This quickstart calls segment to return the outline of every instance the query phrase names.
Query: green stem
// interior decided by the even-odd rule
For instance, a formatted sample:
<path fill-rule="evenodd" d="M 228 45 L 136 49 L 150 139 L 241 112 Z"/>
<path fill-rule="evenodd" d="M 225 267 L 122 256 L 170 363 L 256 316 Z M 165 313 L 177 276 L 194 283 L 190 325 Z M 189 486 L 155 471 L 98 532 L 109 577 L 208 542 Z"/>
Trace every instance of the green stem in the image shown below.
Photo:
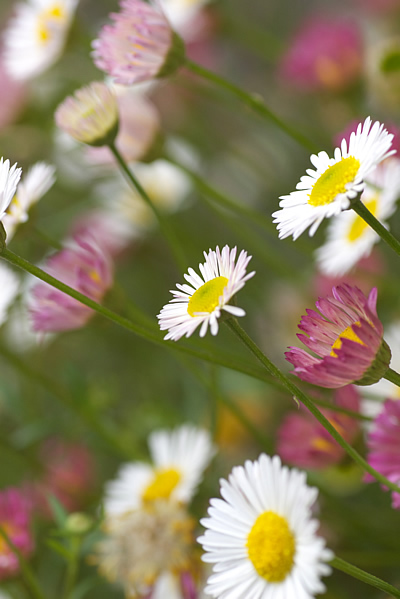
<path fill-rule="evenodd" d="M 383 592 L 388 593 L 393 597 L 400 598 L 400 591 L 388 583 L 352 565 L 340 558 L 336 557 L 330 562 L 331 566 L 365 583 L 378 589 Z"/>
<path fill-rule="evenodd" d="M 361 199 L 357 199 L 354 203 L 351 204 L 351 208 L 385 241 L 400 257 L 400 242 L 383 226 L 360 200 Z"/>
<path fill-rule="evenodd" d="M 139 194 L 154 214 L 166 239 L 169 244 L 171 251 L 178 266 L 180 271 L 185 271 L 187 267 L 187 262 L 186 258 L 175 233 L 170 226 L 168 221 L 150 198 L 148 194 L 129 168 L 122 156 L 114 144 L 110 144 L 109 148 L 128 181 Z"/>
<path fill-rule="evenodd" d="M 383 377 L 384 378 L 399 387 L 400 387 L 400 374 L 390 368 L 389 367 L 386 373 Z"/>
<path fill-rule="evenodd" d="M 22 576 L 27 587 L 35 599 L 47 599 L 42 591 L 30 566 L 24 557 L 19 549 L 11 540 L 2 526 L 0 526 L 0 535 L 5 541 L 14 555 L 17 557 L 21 570 Z"/>
<path fill-rule="evenodd" d="M 231 329 L 253 354 L 264 366 L 268 372 L 278 379 L 295 398 L 302 402 L 305 406 L 314 416 L 333 438 L 360 467 L 369 473 L 379 482 L 394 491 L 400 493 L 400 488 L 370 466 L 362 457 L 337 431 L 329 421 L 318 409 L 310 398 L 306 395 L 283 373 L 276 367 L 260 349 L 238 323 L 236 319 L 230 318 L 226 322 Z"/>
<path fill-rule="evenodd" d="M 72 592 L 73 592 L 78 573 L 79 563 L 79 554 L 81 546 L 81 539 L 78 535 L 78 537 L 72 537 L 70 540 L 70 545 L 71 557 L 68 561 L 64 587 L 63 599 L 70 599 Z"/>
<path fill-rule="evenodd" d="M 246 105 L 262 117 L 272 122 L 289 136 L 302 146 L 313 153 L 318 151 L 314 144 L 299 132 L 292 127 L 288 125 L 279 117 L 272 112 L 266 105 L 262 99 L 258 94 L 251 94 L 243 90 L 239 87 L 215 73 L 187 59 L 184 65 L 191 71 L 203 78 L 215 84 L 234 95 Z"/>

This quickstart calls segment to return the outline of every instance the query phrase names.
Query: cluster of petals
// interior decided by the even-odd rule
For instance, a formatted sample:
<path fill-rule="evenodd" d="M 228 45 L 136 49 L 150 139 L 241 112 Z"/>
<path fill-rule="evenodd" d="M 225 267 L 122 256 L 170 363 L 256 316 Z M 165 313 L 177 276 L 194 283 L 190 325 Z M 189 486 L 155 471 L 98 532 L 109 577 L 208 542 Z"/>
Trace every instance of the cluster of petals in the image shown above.
<path fill-rule="evenodd" d="M 67 246 L 59 252 L 49 258 L 43 268 L 49 274 L 95 301 L 99 302 L 112 283 L 112 264 L 109 256 L 102 251 L 92 239 L 76 238 Z M 94 313 L 92 309 L 59 290 L 42 281 L 32 287 L 29 308 L 33 329 L 44 333 L 63 331 L 83 327 Z"/>
<path fill-rule="evenodd" d="M 166 62 L 174 41 L 174 33 L 163 13 L 154 6 L 146 3 L 141 0 L 120 0 L 121 11 L 110 15 L 113 21 L 113 25 L 105 25 L 101 31 L 98 38 L 93 43 L 93 56 L 96 66 L 112 77 L 116 83 L 127 85 L 149 80 L 160 75 Z"/>
<path fill-rule="evenodd" d="M 302 317 L 299 327 L 305 334 L 297 334 L 298 338 L 319 357 L 315 357 L 304 350 L 296 347 L 289 347 L 290 351 L 285 354 L 287 360 L 295 366 L 293 373 L 303 380 L 316 385 L 329 388 L 338 388 L 351 383 L 364 384 L 363 377 L 374 374 L 373 369 L 377 369 L 376 378 L 370 384 L 380 379 L 388 368 L 388 363 L 381 364 L 379 353 L 383 343 L 383 326 L 376 313 L 377 291 L 374 287 L 367 298 L 358 288 L 345 284 L 333 288 L 330 296 L 318 299 L 316 306 L 319 311 L 308 309 L 306 315 Z M 340 347 L 332 347 L 340 339 Z"/>
<path fill-rule="evenodd" d="M 10 162 L 8 159 L 4 161 L 3 156 L 0 160 L 0 220 L 3 219 L 10 204 L 15 194 L 22 172 L 22 168 L 17 168 L 17 163 L 10 167 Z"/>
<path fill-rule="evenodd" d="M 29 557 L 32 553 L 34 549 L 34 540 L 30 529 L 31 509 L 31 504 L 21 492 L 15 488 L 6 488 L 0 492 L 0 525 L 7 534 L 11 541 L 24 557 Z M 0 543 L 0 579 L 4 579 L 17 573 L 20 569 L 19 559 L 15 553 L 3 539 Z"/>
<path fill-rule="evenodd" d="M 321 424 L 301 405 L 299 411 L 289 413 L 283 421 L 278 431 L 277 452 L 284 461 L 300 468 L 322 469 L 339 463 L 345 455 L 343 448 L 338 444 Z M 321 409 L 324 415 L 347 442 L 352 443 L 360 428 L 357 419 L 340 412 L 327 409 Z M 358 413 L 360 406 L 359 394 L 354 386 L 348 385 L 337 390 L 334 399 L 335 405 Z"/>

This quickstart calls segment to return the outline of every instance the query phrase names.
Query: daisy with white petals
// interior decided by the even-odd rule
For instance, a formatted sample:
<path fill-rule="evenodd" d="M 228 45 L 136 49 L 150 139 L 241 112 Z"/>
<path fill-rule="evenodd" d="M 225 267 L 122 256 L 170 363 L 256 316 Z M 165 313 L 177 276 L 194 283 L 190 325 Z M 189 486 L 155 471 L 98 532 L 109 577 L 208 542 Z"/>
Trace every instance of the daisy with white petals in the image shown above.
<path fill-rule="evenodd" d="M 364 220 L 353 211 L 347 211 L 342 213 L 330 223 L 328 230 L 328 241 L 317 250 L 316 254 L 319 267 L 321 272 L 329 276 L 341 276 L 347 273 L 360 259 L 369 255 L 373 247 L 380 239 L 379 235 L 366 224 Z M 395 211 L 397 201 L 400 196 L 400 161 L 393 158 L 379 165 L 375 171 L 368 178 L 362 198 L 362 202 L 367 208 L 380 222 L 386 226 L 386 221 Z"/>
<path fill-rule="evenodd" d="M 7 209 L 15 194 L 22 172 L 22 168 L 17 168 L 17 164 L 14 164 L 10 169 L 10 163 L 8 159 L 4 161 L 3 156 L 0 160 L 0 220 L 3 220 Z"/>
<path fill-rule="evenodd" d="M 10 22 L 4 34 L 4 57 L 5 65 L 11 77 L 17 80 L 27 80 L 35 77 L 49 68 L 61 55 L 78 0 L 29 0 L 25 3 L 18 3 L 15 8 L 15 15 Z"/>
<path fill-rule="evenodd" d="M 242 250 L 235 265 L 236 247 L 231 250 L 226 244 L 221 253 L 218 246 L 215 251 L 204 252 L 205 264 L 199 264 L 200 276 L 190 267 L 184 277 L 189 284 L 177 284 L 178 291 L 170 290 L 174 297 L 169 304 L 165 305 L 158 316 L 160 329 L 169 331 L 165 339 L 177 340 L 184 336 L 189 337 L 201 324 L 200 337 L 204 337 L 209 326 L 212 335 L 216 335 L 218 331 L 218 321 L 223 310 L 234 316 L 245 316 L 244 310 L 228 303 L 233 297 L 256 272 L 246 273 L 247 266 L 251 258 L 246 251 Z"/>
<path fill-rule="evenodd" d="M 215 448 L 212 443 L 208 431 L 189 425 L 184 425 L 172 431 L 159 430 L 152 433 L 149 438 L 149 447 L 153 464 L 138 462 L 128 463 L 122 466 L 115 480 L 108 483 L 104 503 L 106 515 L 117 515 L 137 508 L 144 504 L 158 500 L 174 500 L 183 503 L 189 503 L 201 481 L 204 472 L 215 453 Z"/>
<path fill-rule="evenodd" d="M 365 188 L 364 181 L 381 161 L 396 152 L 390 149 L 393 137 L 379 122 L 372 123 L 369 116 L 364 123 L 359 124 L 356 131 L 351 134 L 349 144 L 343 139 L 340 147 L 335 148 L 334 158 L 330 158 L 326 152 L 322 151 L 317 155 L 313 154 L 310 159 L 315 169 L 307 169 L 307 175 L 303 176 L 297 185 L 295 191 L 285 196 L 281 196 L 280 209 L 272 214 L 281 239 L 293 235 L 294 241 L 310 226 L 310 237 L 314 234 L 324 218 L 336 216 L 350 207 L 351 203 Z"/>
<path fill-rule="evenodd" d="M 325 562 L 333 558 L 332 552 L 325 548 L 325 541 L 316 535 L 318 521 L 312 519 L 311 509 L 317 497 L 317 489 L 306 486 L 306 474 L 282 465 L 278 456 L 270 457 L 264 454 L 255 462 L 247 461 L 243 467 L 235 467 L 229 477 L 229 481 L 221 480 L 221 494 L 224 499 L 212 499 L 208 513 L 210 517 L 202 520 L 202 525 L 207 529 L 204 535 L 198 539 L 205 551 L 202 560 L 214 564 L 212 573 L 204 592 L 214 598 L 227 599 L 311 599 L 317 594 L 326 591 L 320 577 L 330 574 L 331 569 Z"/>

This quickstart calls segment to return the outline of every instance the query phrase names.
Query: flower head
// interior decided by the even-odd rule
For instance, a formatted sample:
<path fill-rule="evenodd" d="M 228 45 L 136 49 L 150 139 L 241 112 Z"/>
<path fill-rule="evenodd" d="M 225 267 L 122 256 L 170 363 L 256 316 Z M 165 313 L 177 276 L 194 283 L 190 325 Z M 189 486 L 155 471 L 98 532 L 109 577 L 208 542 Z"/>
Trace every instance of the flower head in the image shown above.
<path fill-rule="evenodd" d="M 4 34 L 5 47 L 4 52 L 5 65 L 9 73 L 14 79 L 25 80 L 33 78 L 45 71 L 58 60 L 62 52 L 68 31 L 78 0 L 28 0 L 28 3 L 20 3 L 16 5 L 16 13 Z"/>
<path fill-rule="evenodd" d="M 9 160 L 4 161 L 3 156 L 0 160 L 0 221 L 4 218 L 6 211 L 10 204 L 15 194 L 22 172 L 22 168 L 17 168 L 17 164 L 14 164 L 10 169 L 10 164 Z"/>
<path fill-rule="evenodd" d="M 330 567 L 324 563 L 332 558 L 332 553 L 325 546 L 324 540 L 315 534 L 318 524 L 311 516 L 311 509 L 317 497 L 317 489 L 306 486 L 305 473 L 282 466 L 278 456 L 270 457 L 263 453 L 256 462 L 247 461 L 243 467 L 234 467 L 228 481 L 221 479 L 221 499 L 211 499 L 208 517 L 200 521 L 207 530 L 198 540 L 205 550 L 203 560 L 214 564 L 214 573 L 210 576 L 205 592 L 215 598 L 223 598 L 233 596 L 237 599 L 259 599 L 272 596 L 276 599 L 291 597 L 311 598 L 325 590 L 321 577 L 330 573 Z"/>
<path fill-rule="evenodd" d="M 122 466 L 116 479 L 107 485 L 106 496 L 104 503 L 106 514 L 119 514 L 131 509 L 134 509 L 143 504 L 161 499 L 169 499 L 178 501 L 182 503 L 188 503 L 194 494 L 202 478 L 203 473 L 214 455 L 215 450 L 208 432 L 190 425 L 184 425 L 172 431 L 162 430 L 153 432 L 150 436 L 149 443 L 152 465 L 142 462 L 129 463 Z"/>
<path fill-rule="evenodd" d="M 387 399 L 384 404 L 382 413 L 376 418 L 368 437 L 368 463 L 375 469 L 391 481 L 398 485 L 400 484 L 400 401 Z M 400 509 L 400 493 L 392 492 L 392 506 L 396 509 Z M 367 480 L 373 481 L 372 477 L 367 476 Z"/>
<path fill-rule="evenodd" d="M 324 150 L 317 155 L 312 155 L 310 159 L 316 170 L 307 169 L 307 175 L 302 177 L 296 188 L 297 190 L 286 196 L 281 196 L 281 209 L 273 213 L 274 223 L 278 223 L 279 238 L 285 238 L 292 235 L 295 240 L 310 226 L 310 237 L 315 233 L 322 220 L 337 215 L 351 206 L 351 201 L 364 191 L 365 185 L 364 180 L 375 168 L 382 161 L 393 153 L 390 149 L 393 137 L 379 122 L 373 123 L 368 116 L 364 123 L 359 124 L 356 133 L 351 133 L 349 145 L 344 138 L 340 146 L 335 149 L 334 158 L 330 158 Z"/>
<path fill-rule="evenodd" d="M 31 507 L 29 502 L 21 493 L 17 488 L 8 488 L 0 492 L 0 525 L 15 546 L 17 547 L 24 557 L 29 557 L 34 549 L 34 543 L 32 535 L 30 531 L 30 519 Z M 0 542 L 0 580 L 16 574 L 20 569 L 19 559 L 11 549 L 5 540 L 1 537 Z"/>
<path fill-rule="evenodd" d="M 11 239 L 18 225 L 28 220 L 28 212 L 32 205 L 38 202 L 54 183 L 55 179 L 55 167 L 44 162 L 38 162 L 30 168 L 17 187 L 16 193 L 8 207 L 2 222 L 6 230 L 8 242 Z"/>
<path fill-rule="evenodd" d="M 154 6 L 146 3 L 141 0 L 120 0 L 121 12 L 111 14 L 114 23 L 103 27 L 97 40 L 93 42 L 93 56 L 96 66 L 113 77 L 116 83 L 128 85 L 168 75 L 176 70 L 184 62 L 184 48 L 183 43 L 179 37 L 172 29 L 164 14 Z"/>
<path fill-rule="evenodd" d="M 353 211 L 345 211 L 337 216 L 329 225 L 327 242 L 317 250 L 316 254 L 319 267 L 324 274 L 332 276 L 341 276 L 347 273 L 360 259 L 369 255 L 374 245 L 381 240 L 379 235 L 366 224 L 364 220 Z M 382 163 L 368 178 L 362 198 L 363 203 L 367 208 L 380 222 L 386 226 L 386 221 L 395 211 L 397 200 L 400 194 L 400 163 L 398 159 L 393 158 Z"/>
<path fill-rule="evenodd" d="M 251 258 L 246 251 L 242 250 L 235 266 L 236 247 L 231 250 L 226 244 L 221 253 L 218 246 L 215 251 L 204 252 L 205 263 L 199 265 L 201 277 L 190 267 L 184 277 L 189 284 L 177 284 L 178 291 L 170 290 L 174 297 L 169 304 L 165 305 L 158 316 L 160 329 L 169 331 L 165 339 L 177 340 L 184 336 L 189 337 L 201 324 L 200 337 L 205 336 L 209 325 L 212 335 L 218 334 L 218 321 L 222 310 L 235 316 L 245 316 L 244 310 L 228 303 L 234 295 L 242 288 L 247 280 L 253 276 L 256 272 L 246 273 L 246 268 Z"/>
<path fill-rule="evenodd" d="M 287 360 L 295 366 L 293 373 L 303 380 L 326 388 L 339 388 L 351 383 L 362 385 L 370 385 L 378 381 L 388 369 L 391 355 L 390 350 L 383 338 L 383 327 L 376 313 L 377 290 L 373 287 L 367 299 L 358 288 L 343 284 L 332 289 L 332 295 L 318 300 L 315 305 L 319 311 L 307 310 L 307 315 L 303 316 L 299 328 L 307 334 L 298 334 L 298 338 L 319 357 L 314 357 L 302 349 L 293 346 L 285 355 Z"/>
<path fill-rule="evenodd" d="M 103 252 L 92 239 L 76 238 L 69 246 L 49 258 L 43 270 L 92 299 L 98 302 L 112 283 L 112 266 L 108 255 Z M 39 282 L 32 288 L 29 308 L 34 330 L 44 332 L 54 332 L 74 329 L 83 326 L 94 314 L 92 310 L 77 300 L 43 282 Z"/>

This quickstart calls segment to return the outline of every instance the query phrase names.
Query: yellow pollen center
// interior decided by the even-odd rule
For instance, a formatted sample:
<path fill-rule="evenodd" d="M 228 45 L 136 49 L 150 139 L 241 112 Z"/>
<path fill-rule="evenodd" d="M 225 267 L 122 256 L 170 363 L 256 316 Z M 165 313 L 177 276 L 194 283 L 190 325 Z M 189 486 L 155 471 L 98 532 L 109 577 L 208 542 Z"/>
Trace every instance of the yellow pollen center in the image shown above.
<path fill-rule="evenodd" d="M 58 22 L 64 20 L 66 16 L 63 7 L 59 4 L 54 4 L 53 6 L 45 10 L 39 15 L 38 19 L 37 36 L 38 34 L 39 43 L 45 44 L 49 40 L 51 36 L 51 25 L 54 21 Z"/>
<path fill-rule="evenodd" d="M 359 216 L 354 213 L 353 221 L 349 230 L 347 236 L 348 241 L 353 242 L 358 240 L 362 236 L 364 232 L 368 227 L 367 223 Z M 375 216 L 377 211 L 378 204 L 378 200 L 379 199 L 375 198 L 364 204 L 370 212 Z"/>
<path fill-rule="evenodd" d="M 291 571 L 294 563 L 294 558 L 296 549 L 294 536 L 290 529 L 286 519 L 271 511 L 268 511 L 261 514 L 255 522 L 248 536 L 246 545 L 249 558 L 258 574 L 269 582 L 273 583 L 282 582 Z"/>
<path fill-rule="evenodd" d="M 365 345 L 353 331 L 352 326 L 360 327 L 362 325 L 357 321 L 345 329 L 336 340 L 332 346 L 330 355 L 333 357 L 338 357 L 335 351 L 341 349 L 342 345 L 342 339 L 348 339 L 356 342 L 361 345 Z"/>
<path fill-rule="evenodd" d="M 190 316 L 194 317 L 196 313 L 206 312 L 211 313 L 219 305 L 219 299 L 223 293 L 224 289 L 228 283 L 228 278 L 221 276 L 219 276 L 207 282 L 197 289 L 190 299 L 188 305 L 187 311 Z"/>
<path fill-rule="evenodd" d="M 332 165 L 321 175 L 315 183 L 309 196 L 308 204 L 315 206 L 322 206 L 331 203 L 338 194 L 346 193 L 346 185 L 354 180 L 360 166 L 360 161 L 351 156 L 347 158 L 344 158 L 339 162 Z"/>
<path fill-rule="evenodd" d="M 155 472 L 155 475 L 152 481 L 145 490 L 142 495 L 143 501 L 150 502 L 159 499 L 168 499 L 179 482 L 181 478 L 181 474 L 176 469 L 167 469 L 165 470 L 159 470 Z"/>

